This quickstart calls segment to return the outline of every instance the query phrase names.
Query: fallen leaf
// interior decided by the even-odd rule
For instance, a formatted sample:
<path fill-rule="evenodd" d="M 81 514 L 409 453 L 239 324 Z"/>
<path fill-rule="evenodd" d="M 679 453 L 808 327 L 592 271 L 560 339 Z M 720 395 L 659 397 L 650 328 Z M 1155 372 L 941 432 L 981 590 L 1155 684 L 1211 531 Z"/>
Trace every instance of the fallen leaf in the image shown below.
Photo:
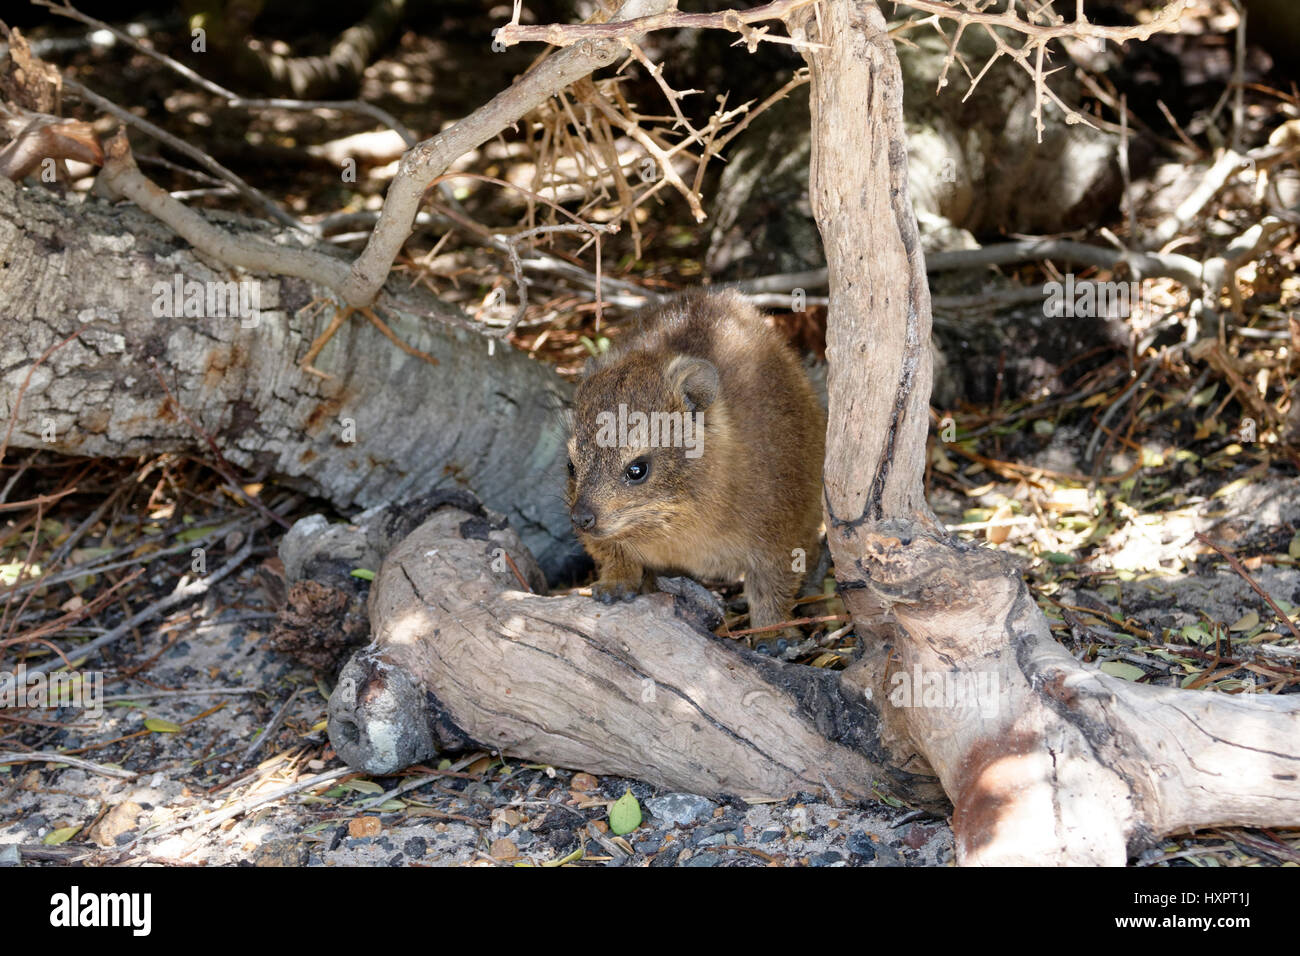
<path fill-rule="evenodd" d="M 1248 631 L 1257 626 L 1260 621 L 1258 613 L 1254 611 L 1249 611 L 1230 626 L 1230 631 L 1237 632 L 1241 632 Z"/>
<path fill-rule="evenodd" d="M 1105 661 L 1100 666 L 1101 670 L 1110 675 L 1131 681 L 1135 681 L 1146 676 L 1146 672 L 1134 665 L 1119 661 Z"/>
<path fill-rule="evenodd" d="M 628 789 L 623 795 L 609 807 L 609 828 L 615 834 L 620 836 L 629 833 L 637 828 L 642 821 L 642 813 L 638 802 Z"/>

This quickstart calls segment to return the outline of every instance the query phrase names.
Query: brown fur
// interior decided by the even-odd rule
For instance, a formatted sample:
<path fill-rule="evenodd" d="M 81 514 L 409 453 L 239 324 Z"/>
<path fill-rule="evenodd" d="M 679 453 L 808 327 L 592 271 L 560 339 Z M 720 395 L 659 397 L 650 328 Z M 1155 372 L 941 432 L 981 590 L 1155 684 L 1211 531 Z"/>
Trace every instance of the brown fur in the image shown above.
<path fill-rule="evenodd" d="M 639 591 L 645 571 L 683 573 L 705 580 L 735 580 L 743 575 L 753 626 L 767 626 L 788 618 L 804 572 L 795 570 L 794 549 L 802 549 L 808 567 L 817 563 L 825 416 L 795 354 L 740 295 L 730 292 L 695 292 L 639 313 L 639 330 L 629 341 L 597 360 L 577 390 L 569 446 L 572 470 L 566 497 L 579 539 L 597 563 L 599 577 L 592 594 L 601 600 L 630 599 Z M 599 412 L 617 413 L 621 402 L 631 411 L 702 413 L 701 455 L 691 459 L 683 447 L 602 447 L 597 440 Z M 650 471 L 642 484 L 630 484 L 625 471 L 630 461 L 647 460 Z"/>

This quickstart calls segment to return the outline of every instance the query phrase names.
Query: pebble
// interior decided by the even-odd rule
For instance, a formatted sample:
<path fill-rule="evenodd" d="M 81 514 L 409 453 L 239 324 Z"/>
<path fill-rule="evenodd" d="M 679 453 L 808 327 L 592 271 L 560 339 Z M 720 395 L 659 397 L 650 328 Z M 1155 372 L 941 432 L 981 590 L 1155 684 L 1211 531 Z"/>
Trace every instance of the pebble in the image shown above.
<path fill-rule="evenodd" d="M 876 856 L 876 844 L 866 833 L 859 831 L 850 834 L 846 842 L 846 846 L 850 853 L 867 861 L 875 860 Z"/>
<path fill-rule="evenodd" d="M 844 859 L 843 855 L 836 851 L 831 850 L 818 853 L 813 855 L 810 859 L 810 865 L 817 867 L 831 866 L 843 863 Z"/>
<path fill-rule="evenodd" d="M 896 850 L 889 846 L 885 845 L 877 845 L 877 865 L 888 867 L 900 867 L 905 865 Z"/>
<path fill-rule="evenodd" d="M 358 838 L 366 838 L 378 836 L 382 829 L 382 824 L 378 817 L 372 816 L 359 816 L 348 822 L 348 832 L 351 837 Z"/>
<path fill-rule="evenodd" d="M 654 816 L 668 824 L 683 827 L 710 817 L 717 804 L 701 796 L 684 793 L 675 793 L 646 800 L 645 805 Z"/>
<path fill-rule="evenodd" d="M 648 856 L 658 852 L 663 847 L 663 837 L 657 834 L 635 842 L 634 847 L 638 853 Z"/>

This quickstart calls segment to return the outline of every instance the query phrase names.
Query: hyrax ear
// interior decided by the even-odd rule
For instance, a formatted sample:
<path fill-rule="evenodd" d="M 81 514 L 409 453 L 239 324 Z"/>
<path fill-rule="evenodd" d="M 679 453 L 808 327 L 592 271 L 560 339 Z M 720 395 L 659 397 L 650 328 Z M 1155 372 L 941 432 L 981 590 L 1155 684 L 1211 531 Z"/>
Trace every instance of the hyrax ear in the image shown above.
<path fill-rule="evenodd" d="M 670 387 L 680 396 L 689 411 L 701 410 L 707 408 L 716 400 L 719 387 L 719 377 L 716 366 L 704 359 L 682 355 L 678 355 L 671 360 L 666 371 L 666 377 Z"/>

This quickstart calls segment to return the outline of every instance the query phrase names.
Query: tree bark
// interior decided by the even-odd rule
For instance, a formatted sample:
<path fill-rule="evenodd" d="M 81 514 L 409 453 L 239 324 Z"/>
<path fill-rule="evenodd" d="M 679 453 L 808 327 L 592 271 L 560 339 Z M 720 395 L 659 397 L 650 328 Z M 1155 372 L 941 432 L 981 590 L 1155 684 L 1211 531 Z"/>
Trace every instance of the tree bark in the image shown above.
<path fill-rule="evenodd" d="M 309 374 L 299 366 L 312 342 L 336 312 L 327 292 L 301 279 L 241 276 L 179 244 L 173 233 L 133 207 L 113 207 L 92 197 L 80 205 L 0 179 L 0 422 L 14 421 L 9 445 L 91 456 L 125 456 L 174 452 L 210 453 L 204 438 L 184 419 L 187 415 L 236 466 L 295 485 L 345 508 L 410 498 L 438 487 L 467 487 L 509 517 L 548 574 L 559 575 L 580 554 L 559 496 L 565 459 L 559 412 L 571 389 L 549 369 L 499 342 L 491 355 L 485 339 L 447 323 L 459 314 L 428 296 L 407 295 L 433 318 L 399 312 L 385 313 L 396 337 L 437 359 L 436 367 L 402 351 L 359 314 L 349 318 L 312 364 L 330 378 Z M 204 283 L 256 280 L 262 312 L 254 325 L 237 317 L 155 315 L 156 283 L 173 289 L 176 279 Z M 227 231 L 272 231 L 232 216 L 215 216 Z M 75 333 L 77 337 L 39 361 L 44 353 Z M 172 407 L 159 375 L 185 414 Z M 315 300 L 323 300 L 324 309 L 303 310 Z"/>

